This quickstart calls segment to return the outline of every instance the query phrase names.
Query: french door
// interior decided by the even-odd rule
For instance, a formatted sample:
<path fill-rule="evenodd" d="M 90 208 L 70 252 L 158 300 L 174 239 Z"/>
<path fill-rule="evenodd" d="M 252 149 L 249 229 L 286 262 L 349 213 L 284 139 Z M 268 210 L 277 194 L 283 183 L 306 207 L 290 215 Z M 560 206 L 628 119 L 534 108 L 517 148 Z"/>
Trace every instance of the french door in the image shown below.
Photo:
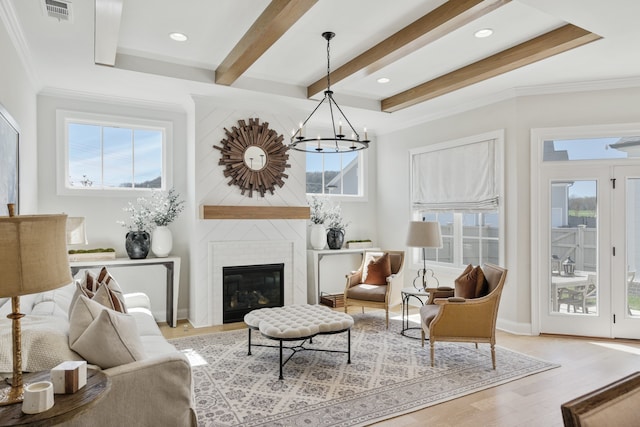
<path fill-rule="evenodd" d="M 613 201 L 613 220 L 612 235 L 615 254 L 612 258 L 612 274 L 611 278 L 612 288 L 613 314 L 613 337 L 640 339 L 640 166 L 615 166 L 613 170 L 612 186 L 615 186 Z"/>
<path fill-rule="evenodd" d="M 575 165 L 547 170 L 541 177 L 542 189 L 539 208 L 541 237 L 540 260 L 540 331 L 546 333 L 625 338 L 640 338 L 640 166 Z"/>

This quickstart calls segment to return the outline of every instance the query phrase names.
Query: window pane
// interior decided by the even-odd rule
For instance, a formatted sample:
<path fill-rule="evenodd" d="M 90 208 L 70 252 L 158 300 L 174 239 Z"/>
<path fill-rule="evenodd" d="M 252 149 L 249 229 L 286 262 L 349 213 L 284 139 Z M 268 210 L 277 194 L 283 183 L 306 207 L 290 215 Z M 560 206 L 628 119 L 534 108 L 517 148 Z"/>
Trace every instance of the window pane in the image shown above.
<path fill-rule="evenodd" d="M 70 187 L 101 187 L 101 134 L 100 136 L 101 127 L 99 126 L 70 123 L 68 127 L 68 164 L 69 174 L 68 178 Z"/>
<path fill-rule="evenodd" d="M 324 192 L 327 194 L 341 194 L 342 188 L 342 183 L 340 171 L 341 171 L 341 158 L 340 154 L 334 154 L 336 153 L 327 155 L 321 154 L 324 158 Z"/>
<path fill-rule="evenodd" d="M 134 131 L 134 177 L 135 187 L 154 188 L 161 188 L 162 184 L 161 176 L 162 172 L 161 168 L 162 164 L 162 132 L 158 131 L 140 130 Z"/>
<path fill-rule="evenodd" d="M 306 192 L 310 194 L 322 194 L 323 176 L 322 172 L 323 170 L 323 156 L 315 153 L 306 153 Z"/>
<path fill-rule="evenodd" d="M 105 188 L 122 187 L 133 187 L 133 163 L 132 130 L 128 129 L 109 127 L 103 127 L 103 185 Z"/>
<path fill-rule="evenodd" d="M 343 169 L 342 167 L 343 175 L 343 190 L 342 194 L 355 195 L 359 195 L 358 186 L 359 181 L 358 164 L 358 152 L 341 153 Z"/>
<path fill-rule="evenodd" d="M 636 158 L 640 157 L 640 136 L 633 136 L 624 138 L 612 137 L 560 140 L 552 140 L 544 141 L 543 150 L 543 161 L 562 161 L 591 160 L 625 158 Z"/>
<path fill-rule="evenodd" d="M 497 212 L 493 213 L 484 213 L 482 214 L 484 225 L 481 230 L 481 235 L 484 237 L 492 237 L 497 239 L 499 236 L 499 216 Z"/>
<path fill-rule="evenodd" d="M 462 253 L 463 255 L 463 264 L 468 265 L 468 264 L 479 265 L 480 263 L 480 240 L 476 239 L 468 238 L 464 238 L 463 241 Z"/>

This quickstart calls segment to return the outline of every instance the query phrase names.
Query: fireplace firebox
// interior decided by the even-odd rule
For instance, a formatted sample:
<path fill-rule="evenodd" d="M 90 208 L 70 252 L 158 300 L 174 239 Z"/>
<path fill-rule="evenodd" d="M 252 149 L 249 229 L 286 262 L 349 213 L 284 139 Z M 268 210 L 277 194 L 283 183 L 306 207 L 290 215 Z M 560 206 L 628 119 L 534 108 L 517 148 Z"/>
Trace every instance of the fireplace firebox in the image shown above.
<path fill-rule="evenodd" d="M 245 314 L 255 309 L 270 307 L 279 307 L 284 305 L 284 264 L 265 264 L 261 265 L 223 267 L 223 323 L 242 322 Z"/>

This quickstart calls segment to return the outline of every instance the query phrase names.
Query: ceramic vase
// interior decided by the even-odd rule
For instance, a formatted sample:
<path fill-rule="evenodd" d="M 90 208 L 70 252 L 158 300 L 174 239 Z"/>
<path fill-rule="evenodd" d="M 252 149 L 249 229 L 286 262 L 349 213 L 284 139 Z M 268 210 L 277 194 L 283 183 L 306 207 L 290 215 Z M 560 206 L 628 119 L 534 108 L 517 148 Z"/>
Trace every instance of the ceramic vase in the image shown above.
<path fill-rule="evenodd" d="M 157 226 L 153 232 L 151 238 L 151 249 L 154 255 L 161 258 L 168 256 L 172 249 L 172 234 L 170 229 L 166 226 Z"/>
<path fill-rule="evenodd" d="M 327 240 L 327 244 L 330 249 L 341 249 L 343 245 L 344 241 L 344 231 L 340 229 L 328 229 L 326 238 Z"/>
<path fill-rule="evenodd" d="M 126 235 L 126 239 L 125 246 L 128 256 L 132 259 L 143 259 L 147 257 L 150 247 L 150 237 L 148 232 L 144 231 L 129 231 Z"/>
<path fill-rule="evenodd" d="M 327 241 L 326 234 L 326 230 L 322 224 L 312 224 L 310 232 L 310 239 L 309 237 L 311 247 L 316 250 L 320 250 L 324 249 Z"/>

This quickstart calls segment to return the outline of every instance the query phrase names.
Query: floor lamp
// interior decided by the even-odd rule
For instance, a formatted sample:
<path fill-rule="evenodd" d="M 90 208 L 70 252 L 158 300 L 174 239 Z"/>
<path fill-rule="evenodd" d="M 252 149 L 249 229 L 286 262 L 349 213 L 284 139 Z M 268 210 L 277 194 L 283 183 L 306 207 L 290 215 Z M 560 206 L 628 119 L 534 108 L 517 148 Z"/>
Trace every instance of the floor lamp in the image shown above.
<path fill-rule="evenodd" d="M 21 334 L 20 319 L 25 316 L 20 311 L 20 296 L 52 290 L 68 284 L 72 281 L 68 259 L 66 241 L 66 215 L 25 215 L 21 216 L 0 217 L 0 297 L 11 297 L 12 313 L 7 316 L 12 322 L 13 362 L 13 378 L 9 387 L 0 387 L 0 406 L 21 402 L 23 397 Z M 14 210 L 9 208 L 10 213 Z"/>
<path fill-rule="evenodd" d="M 428 270 L 439 285 L 439 283 L 435 277 L 433 270 L 426 268 L 426 248 L 440 248 L 443 246 L 440 228 L 440 223 L 433 221 L 411 221 L 407 239 L 407 246 L 422 248 L 423 269 L 418 270 L 417 276 L 413 282 L 413 286 L 418 290 L 426 291 L 427 283 L 426 276 Z M 417 286 L 415 282 L 422 278 L 421 287 Z"/>

